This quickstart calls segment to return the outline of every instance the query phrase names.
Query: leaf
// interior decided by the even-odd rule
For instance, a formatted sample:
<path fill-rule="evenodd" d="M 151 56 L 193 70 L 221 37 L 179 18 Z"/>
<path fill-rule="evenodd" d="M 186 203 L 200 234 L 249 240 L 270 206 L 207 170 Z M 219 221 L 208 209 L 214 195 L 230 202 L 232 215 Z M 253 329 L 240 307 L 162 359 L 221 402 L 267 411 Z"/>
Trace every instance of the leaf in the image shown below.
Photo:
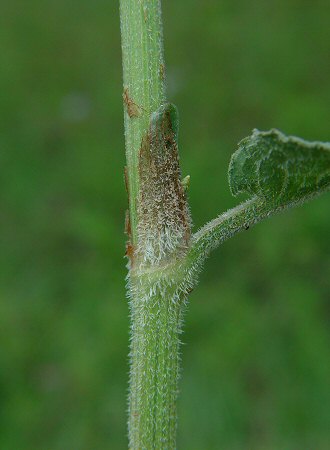
<path fill-rule="evenodd" d="M 309 198 L 330 188 L 330 143 L 308 142 L 296 137 L 288 137 L 279 131 L 273 129 L 265 132 L 254 130 L 252 135 L 242 140 L 239 144 L 239 148 L 232 156 L 229 168 L 229 182 L 231 191 L 234 196 L 244 192 L 263 198 L 274 206 L 286 205 L 303 202 Z"/>

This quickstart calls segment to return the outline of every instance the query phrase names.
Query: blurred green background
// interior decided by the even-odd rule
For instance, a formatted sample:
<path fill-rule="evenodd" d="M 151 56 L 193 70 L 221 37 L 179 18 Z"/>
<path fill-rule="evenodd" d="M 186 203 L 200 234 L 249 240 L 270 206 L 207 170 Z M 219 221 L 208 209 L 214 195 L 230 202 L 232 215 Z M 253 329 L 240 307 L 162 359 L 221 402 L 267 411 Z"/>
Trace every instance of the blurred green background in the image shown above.
<path fill-rule="evenodd" d="M 127 448 L 126 425 L 128 310 L 125 297 L 124 216 L 127 201 L 123 181 L 124 153 L 121 66 L 118 2 L 114 0 L 5 0 L 1 2 L 0 45 L 1 62 L 0 181 L 0 341 L 0 448 L 6 450 L 118 450 Z M 326 195 L 316 201 L 266 222 L 224 244 L 209 260 L 199 286 L 191 296 L 183 341 L 183 375 L 179 405 L 179 449 L 195 450 L 214 449 L 239 450 L 329 450 L 330 446 L 330 196 Z M 226 173 L 231 153 L 252 128 L 267 129 L 271 127 L 312 140 L 330 140 L 330 51 L 329 2 L 320 0 L 180 1 L 163 1 L 169 99 L 178 105 L 181 117 L 180 146 L 183 174 L 191 174 L 190 202 L 196 228 L 237 202 L 229 193 Z"/>

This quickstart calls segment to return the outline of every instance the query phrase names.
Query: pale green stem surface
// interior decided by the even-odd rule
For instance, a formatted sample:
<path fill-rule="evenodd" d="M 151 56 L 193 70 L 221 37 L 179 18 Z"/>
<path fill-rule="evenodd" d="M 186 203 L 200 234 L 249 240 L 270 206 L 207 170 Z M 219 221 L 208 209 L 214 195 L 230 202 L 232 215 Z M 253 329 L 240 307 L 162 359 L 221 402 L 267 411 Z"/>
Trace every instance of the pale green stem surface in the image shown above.
<path fill-rule="evenodd" d="M 120 0 L 121 37 L 122 42 L 123 78 L 124 91 L 128 94 L 134 114 L 131 118 L 127 111 L 127 105 L 125 105 L 125 131 L 126 157 L 128 172 L 128 184 L 130 203 L 130 215 L 132 234 L 132 245 L 137 242 L 137 220 L 136 201 L 138 193 L 138 156 L 142 138 L 145 134 L 149 126 L 151 113 L 158 109 L 165 101 L 165 94 L 163 44 L 160 0 Z"/>
<path fill-rule="evenodd" d="M 130 394 L 129 409 L 129 449 L 176 449 L 176 426 L 177 422 L 176 403 L 177 396 L 180 360 L 179 359 L 180 335 L 184 305 L 184 299 L 179 295 L 175 286 L 171 286 L 168 279 L 162 278 L 160 273 L 154 272 L 155 282 L 145 276 L 131 277 L 131 291 L 134 297 L 131 303 L 131 315 L 132 325 L 131 348 Z"/>
<path fill-rule="evenodd" d="M 174 449 L 176 436 L 176 408 L 177 386 L 179 374 L 179 337 L 183 311 L 184 297 L 168 275 L 162 277 L 162 268 L 153 267 L 152 277 L 141 269 L 142 265 L 135 261 L 129 273 L 129 290 L 131 317 L 130 386 L 129 393 L 129 448 L 133 450 Z M 130 215 L 131 243 L 134 249 L 138 248 L 138 226 L 137 203 L 139 196 L 139 157 L 142 141 L 149 129 L 151 114 L 165 104 L 165 77 L 160 0 L 120 0 L 121 33 L 122 41 L 126 155 L 127 165 Z"/>

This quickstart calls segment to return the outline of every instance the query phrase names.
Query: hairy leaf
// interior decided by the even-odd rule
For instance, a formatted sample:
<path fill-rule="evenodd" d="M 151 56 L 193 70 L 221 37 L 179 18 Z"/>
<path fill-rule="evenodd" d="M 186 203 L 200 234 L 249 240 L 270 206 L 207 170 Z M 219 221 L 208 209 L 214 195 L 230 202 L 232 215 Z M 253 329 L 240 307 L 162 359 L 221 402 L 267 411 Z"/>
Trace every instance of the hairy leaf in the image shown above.
<path fill-rule="evenodd" d="M 232 156 L 229 168 L 229 181 L 232 194 L 236 195 L 243 192 L 263 198 L 274 206 L 298 203 L 330 188 L 330 143 L 308 142 L 295 137 L 288 137 L 274 129 L 266 132 L 253 131 L 252 135 L 242 140 L 237 151 Z"/>

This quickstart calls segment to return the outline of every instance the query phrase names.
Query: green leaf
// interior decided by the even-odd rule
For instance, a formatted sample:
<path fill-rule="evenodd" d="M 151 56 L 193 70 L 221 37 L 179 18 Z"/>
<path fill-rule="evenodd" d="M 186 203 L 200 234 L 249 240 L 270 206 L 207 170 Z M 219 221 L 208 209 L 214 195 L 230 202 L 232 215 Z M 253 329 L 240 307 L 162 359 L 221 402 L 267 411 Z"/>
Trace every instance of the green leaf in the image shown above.
<path fill-rule="evenodd" d="M 295 137 L 288 137 L 274 129 L 266 132 L 254 130 L 252 135 L 242 140 L 237 151 L 232 156 L 229 168 L 229 182 L 231 191 L 234 196 L 244 192 L 262 198 L 274 206 L 286 205 L 300 203 L 330 188 L 330 143 L 308 142 Z"/>

